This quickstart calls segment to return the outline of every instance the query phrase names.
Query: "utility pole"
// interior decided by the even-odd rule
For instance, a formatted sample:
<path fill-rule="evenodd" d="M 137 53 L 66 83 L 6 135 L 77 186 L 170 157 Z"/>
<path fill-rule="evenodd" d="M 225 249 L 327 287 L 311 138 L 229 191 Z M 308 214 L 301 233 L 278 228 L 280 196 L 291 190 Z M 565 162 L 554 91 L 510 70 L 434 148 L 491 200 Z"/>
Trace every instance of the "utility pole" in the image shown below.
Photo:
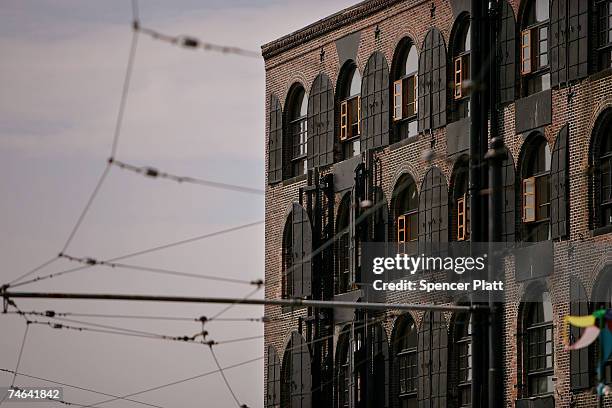
<path fill-rule="evenodd" d="M 501 6 L 497 0 L 490 0 L 488 14 L 489 20 L 489 39 L 490 49 L 495 50 L 495 54 L 491 61 L 489 77 L 490 137 L 490 147 L 485 157 L 488 163 L 489 175 L 488 183 L 489 187 L 488 222 L 489 253 L 492 254 L 497 248 L 502 240 L 502 229 L 503 195 L 502 166 L 507 154 L 503 139 L 499 134 L 499 115 L 498 111 L 499 91 L 499 61 L 497 57 L 499 24 L 501 13 Z M 488 407 L 503 406 L 504 392 L 501 379 L 502 374 L 501 369 L 502 342 L 498 341 L 502 336 L 501 324 L 502 318 L 502 305 L 495 301 L 493 293 L 489 293 L 488 312 L 488 341 L 489 345 L 488 362 Z M 504 267 L 498 256 L 489 256 L 488 280 L 493 281 L 498 272 Z"/>
<path fill-rule="evenodd" d="M 471 54 L 470 59 L 470 78 L 472 82 L 469 106 L 470 110 L 470 147 L 469 170 L 470 218 L 471 231 L 470 238 L 472 242 L 483 242 L 485 238 L 482 219 L 483 215 L 483 198 L 481 194 L 483 186 L 483 142 L 486 147 L 488 122 L 487 118 L 488 114 L 487 110 L 488 100 L 486 92 L 488 88 L 483 70 L 486 69 L 483 54 L 484 50 L 491 50 L 486 46 L 487 32 L 487 26 L 485 21 L 487 2 L 480 0 L 471 0 L 470 29 Z M 488 347 L 486 326 L 488 322 L 487 313 L 481 310 L 471 315 L 472 335 L 472 377 L 471 402 L 473 408 L 487 408 L 487 402 L 483 399 L 487 389 L 487 353 L 477 352 Z M 471 306 L 489 306 L 484 304 L 477 303 L 472 299 Z"/>

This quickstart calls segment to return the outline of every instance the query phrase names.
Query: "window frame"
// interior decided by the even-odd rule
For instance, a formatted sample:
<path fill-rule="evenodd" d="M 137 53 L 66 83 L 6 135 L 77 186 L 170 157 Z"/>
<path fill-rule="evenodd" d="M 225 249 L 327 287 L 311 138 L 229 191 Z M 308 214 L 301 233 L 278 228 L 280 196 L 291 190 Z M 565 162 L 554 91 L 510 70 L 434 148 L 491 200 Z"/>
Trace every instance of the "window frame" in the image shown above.
<path fill-rule="evenodd" d="M 308 93 L 301 85 L 293 90 L 290 106 L 288 110 L 288 125 L 287 127 L 289 135 L 290 151 L 290 155 L 291 176 L 296 177 L 302 175 L 307 174 L 308 138 L 308 124 L 307 111 L 302 114 L 301 109 L 303 105 L 308 103 Z"/>
<path fill-rule="evenodd" d="M 522 25 L 520 32 L 521 36 L 520 41 L 520 64 L 521 92 L 523 97 L 531 95 L 551 88 L 550 69 L 550 14 L 546 20 Z M 532 0 L 527 6 L 522 20 L 527 19 L 530 14 L 529 10 L 530 6 L 534 8 L 533 13 L 536 13 L 537 0 Z M 542 52 L 542 43 L 546 42 L 546 51 Z M 545 55 L 546 61 L 545 65 L 540 63 Z M 542 39 L 542 34 L 543 30 L 546 34 L 546 38 Z M 547 84 L 543 78 L 549 76 Z M 526 39 L 528 39 L 528 44 L 526 44 Z M 524 50 L 528 50 L 526 55 Z M 539 85 L 536 81 L 540 81 Z"/>
<path fill-rule="evenodd" d="M 543 393 L 532 392 L 531 384 L 534 379 L 539 380 L 545 378 L 554 376 L 554 363 L 555 359 L 554 352 L 554 328 L 553 321 L 531 323 L 527 315 L 525 331 L 526 334 L 525 339 L 523 363 L 525 372 L 526 388 L 526 392 L 529 397 L 538 397 L 552 395 L 554 391 Z M 545 362 L 545 367 L 532 368 L 530 363 L 534 360 L 541 359 L 542 357 Z M 544 352 L 535 351 L 534 355 L 531 351 L 531 346 L 536 344 L 536 351 L 541 344 L 544 344 Z M 548 330 L 551 334 L 550 339 L 545 338 Z M 549 366 L 545 361 L 550 357 L 551 364 Z M 546 349 L 550 343 L 551 350 L 549 354 Z M 540 342 L 542 333 L 544 334 L 544 340 Z M 537 307 L 536 303 L 529 306 L 532 307 Z"/>
<path fill-rule="evenodd" d="M 598 69 L 600 70 L 612 68 L 612 1 L 608 0 L 595 0 L 596 18 L 596 38 L 595 42 L 596 46 L 595 50 L 597 54 L 597 61 Z M 602 41 L 604 32 L 606 35 L 606 42 Z M 607 58 L 607 64 L 603 64 L 603 58 Z M 606 12 L 602 14 L 603 8 L 607 8 Z"/>
<path fill-rule="evenodd" d="M 464 241 L 469 238 L 468 227 L 467 201 L 467 193 L 462 196 L 458 198 L 456 203 L 457 215 L 457 241 Z"/>
<path fill-rule="evenodd" d="M 457 406 L 462 407 L 471 407 L 471 389 L 473 368 L 472 359 L 473 354 L 471 332 L 470 330 L 466 330 L 461 337 L 456 340 L 456 352 L 455 356 L 456 360 L 457 378 L 457 389 L 458 393 L 457 398 Z M 469 402 L 465 403 L 462 398 L 462 392 L 466 392 Z M 467 323 L 469 326 L 471 323 L 469 316 Z M 461 365 L 464 360 L 467 362 L 465 366 Z M 464 320 L 462 324 L 467 324 Z M 465 377 L 462 375 L 465 371 Z"/>
<path fill-rule="evenodd" d="M 397 383 L 396 396 L 399 406 L 403 406 L 403 401 L 409 401 L 418 402 L 418 383 L 419 379 L 418 358 L 418 329 L 413 319 L 408 313 L 399 317 L 400 321 L 394 359 L 397 365 L 396 378 Z M 413 337 L 414 344 L 410 345 L 408 340 Z"/>
<path fill-rule="evenodd" d="M 409 121 L 417 119 L 418 109 L 418 72 L 415 71 L 393 82 L 393 118 L 394 122 Z M 412 96 L 410 92 L 412 89 Z M 400 113 L 398 116 L 398 110 Z"/>

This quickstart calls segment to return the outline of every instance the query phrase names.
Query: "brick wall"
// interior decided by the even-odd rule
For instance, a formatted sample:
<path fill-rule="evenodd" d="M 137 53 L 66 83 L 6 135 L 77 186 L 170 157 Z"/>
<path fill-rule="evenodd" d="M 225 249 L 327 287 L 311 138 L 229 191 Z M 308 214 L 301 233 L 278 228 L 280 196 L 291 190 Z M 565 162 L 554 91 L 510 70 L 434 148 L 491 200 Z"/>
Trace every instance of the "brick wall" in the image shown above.
<path fill-rule="evenodd" d="M 553 300 L 554 321 L 555 397 L 557 407 L 569 407 L 572 400 L 577 407 L 595 406 L 595 398 L 589 391 L 572 396 L 569 377 L 569 356 L 562 343 L 562 316 L 569 314 L 569 273 L 562 273 L 569 269 L 579 278 L 589 294 L 607 255 L 604 247 L 597 253 L 586 247 L 587 242 L 612 242 L 610 235 L 594 236 L 589 228 L 588 152 L 592 130 L 599 113 L 612 105 L 612 76 L 599 75 L 587 78 L 572 87 L 575 97 L 568 103 L 567 88 L 552 91 L 552 124 L 545 127 L 544 134 L 552 151 L 559 130 L 568 122 L 570 129 L 569 142 L 570 240 L 579 243 L 572 262 L 568 262 L 566 242 L 555 244 L 555 273 L 545 281 Z M 270 94 L 276 94 L 285 110 L 289 88 L 298 81 L 307 91 L 318 73 L 325 73 L 331 80 L 335 90 L 341 66 L 334 41 L 350 33 L 362 31 L 356 61 L 361 73 L 370 55 L 376 51 L 383 53 L 390 66 L 397 46 L 403 37 L 409 36 L 420 50 L 427 30 L 433 26 L 440 30 L 447 45 L 455 17 L 450 2 L 446 0 L 422 1 L 373 1 L 360 3 L 361 9 L 386 3 L 390 4 L 374 13 L 331 29 L 327 20 L 318 23 L 327 30 L 321 35 L 313 35 L 280 52 L 266 58 L 266 117 L 268 121 Z M 378 150 L 375 154 L 383 168 L 381 186 L 389 204 L 396 184 L 401 175 L 407 172 L 413 177 L 419 190 L 424 176 L 430 166 L 437 166 L 450 183 L 454 162 L 446 157 L 446 128 L 434 130 L 433 135 L 421 134 L 409 142 L 403 141 Z M 299 189 L 307 184 L 304 177 L 266 186 L 265 243 L 266 298 L 281 298 L 281 254 L 283 230 L 292 201 L 298 201 Z M 503 335 L 503 354 L 505 406 L 513 408 L 515 399 L 520 396 L 518 389 L 518 341 L 520 300 L 527 289 L 526 284 L 514 282 L 513 265 L 507 264 L 506 294 L 508 301 L 504 310 Z M 266 306 L 265 313 L 271 320 L 265 324 L 265 346 L 274 345 L 281 359 L 291 331 L 298 329 L 299 319 L 307 314 L 305 310 L 284 310 L 280 307 Z M 520 154 L 526 135 L 515 134 L 515 106 L 511 104 L 504 107 L 500 114 L 500 131 L 518 169 Z M 422 158 L 423 151 L 430 148 L 432 137 L 435 141 L 433 160 L 425 163 Z M 410 302 L 412 297 L 405 294 L 389 295 L 389 302 Z M 390 313 L 384 324 L 389 340 L 394 324 L 394 315 Z M 515 15 L 519 15 L 519 0 L 511 0 Z M 420 325 L 423 313 L 413 312 L 412 317 Z M 396 238 L 390 221 L 389 239 Z M 605 406 L 612 407 L 612 398 L 607 398 Z M 452 315 L 448 312 L 445 316 L 450 323 Z M 380 34 L 377 40 L 374 32 L 378 28 Z M 336 197 L 336 211 L 341 197 Z M 436 8 L 432 19 L 432 3 Z M 321 61 L 321 49 L 326 53 Z M 427 301 L 436 302 L 433 297 Z"/>

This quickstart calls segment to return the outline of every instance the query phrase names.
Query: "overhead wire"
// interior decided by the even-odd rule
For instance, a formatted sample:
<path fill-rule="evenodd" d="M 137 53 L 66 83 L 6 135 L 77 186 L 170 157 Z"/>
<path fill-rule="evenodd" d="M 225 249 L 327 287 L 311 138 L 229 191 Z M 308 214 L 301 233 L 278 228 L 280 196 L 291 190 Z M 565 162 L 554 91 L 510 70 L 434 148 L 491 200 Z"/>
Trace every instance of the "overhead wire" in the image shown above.
<path fill-rule="evenodd" d="M 114 165 L 122 169 L 127 170 L 154 179 L 166 179 L 180 183 L 188 183 L 219 189 L 227 190 L 237 192 L 261 195 L 265 194 L 264 190 L 243 186 L 227 183 L 214 181 L 188 176 L 180 176 L 161 171 L 153 167 L 147 166 L 137 166 L 114 159 L 109 159 L 109 164 Z"/>
<path fill-rule="evenodd" d="M 128 397 L 122 397 L 89 388 L 78 386 L 61 381 L 54 380 L 21 372 L 18 372 L 18 370 L 11 370 L 3 368 L 0 368 L 0 372 L 4 372 L 12 374 L 21 376 L 27 378 L 52 384 L 60 385 L 66 387 L 99 395 L 116 398 L 115 400 L 121 400 L 126 401 L 137 404 L 147 406 L 158 408 L 165 408 L 161 406 L 140 401 L 131 399 Z M 67 403 L 70 405 L 74 405 L 82 407 L 89 406 L 83 404 Z M 59 402 L 59 401 L 52 399 L 49 400 L 52 401 Z"/>
<path fill-rule="evenodd" d="M 229 392 L 236 404 L 239 408 L 243 408 L 246 406 L 241 404 L 235 392 L 229 382 L 225 374 L 213 349 L 213 348 L 212 344 L 209 348 L 210 351 L 214 361 L 219 371 L 219 373 L 223 380 Z"/>
<path fill-rule="evenodd" d="M 114 131 L 110 157 L 114 157 L 116 153 L 121 132 L 124 114 L 127 102 L 129 91 L 129 87 L 133 70 L 136 54 L 138 34 L 138 30 L 134 29 L 132 35 L 132 39 L 120 101 L 119 108 Z M 109 161 L 106 166 L 95 187 L 88 199 L 85 206 L 79 215 L 75 224 L 71 230 L 60 252 L 65 252 L 70 245 L 99 192 L 110 171 L 111 165 Z M 11 284 L 47 266 L 55 261 L 55 257 L 38 267 L 26 273 L 11 281 Z M 137 21 L 138 15 L 138 10 L 135 0 L 132 1 L 133 22 Z"/>
<path fill-rule="evenodd" d="M 104 260 L 104 262 L 113 262 L 151 253 L 166 249 L 175 247 L 186 244 L 192 243 L 214 237 L 264 224 L 264 220 L 261 220 L 232 227 L 190 238 L 184 239 L 178 241 L 152 247 Z M 8 285 L 11 287 L 17 287 L 44 280 L 58 277 L 64 275 L 80 271 L 93 267 L 95 265 L 86 265 L 75 268 L 73 268 L 35 277 L 29 280 L 17 283 L 12 283 Z M 64 253 L 60 253 L 55 259 L 58 259 L 62 257 Z M 37 270 L 33 270 L 27 275 L 29 275 Z"/>
<path fill-rule="evenodd" d="M 12 389 L 15 385 L 17 377 L 17 373 L 19 369 L 25 346 L 30 326 L 30 321 L 26 320 L 26 325 L 19 351 L 14 374 L 9 389 Z M 2 405 L 8 396 L 8 389 L 6 393 L 0 401 L 0 406 Z"/>
<path fill-rule="evenodd" d="M 31 315 L 47 317 L 81 317 L 90 318 L 113 319 L 157 320 L 166 321 L 200 322 L 203 320 L 207 323 L 211 321 L 206 316 L 194 317 L 168 316 L 142 315 L 108 314 L 86 313 L 60 312 L 56 312 L 52 310 L 45 311 L 27 311 L 21 312 L 26 315 Z M 281 319 L 274 319 L 263 317 L 246 317 L 242 318 L 239 317 L 235 318 L 218 318 L 213 321 L 216 322 L 265 322 Z M 21 313 L 16 311 L 7 311 L 6 314 L 19 314 Z"/>
<path fill-rule="evenodd" d="M 28 325 L 33 324 L 57 330 L 65 330 L 83 332 L 88 332 L 102 334 L 108 334 L 168 341 L 172 342 L 191 343 L 201 345 L 221 345 L 249 341 L 263 338 L 263 336 L 249 336 L 218 341 L 210 340 L 205 340 L 208 333 L 202 330 L 193 335 L 182 335 L 176 336 L 130 329 L 109 325 L 105 325 L 94 323 L 56 317 L 50 317 L 51 320 L 33 320 L 28 319 Z M 74 324 L 66 324 L 62 322 L 71 322 Z M 196 340 L 200 337 L 202 337 L 201 341 Z"/>
<path fill-rule="evenodd" d="M 136 392 L 125 395 L 123 397 L 119 397 L 103 401 L 86 406 L 85 408 L 89 408 L 98 407 L 115 401 L 119 399 L 136 396 L 155 391 L 180 384 L 216 374 L 219 372 L 219 369 L 215 369 L 204 373 L 160 385 Z M 238 363 L 223 367 L 223 370 L 226 371 L 235 368 L 241 367 L 258 361 L 263 360 L 263 356 L 251 359 Z"/>
<path fill-rule="evenodd" d="M 244 57 L 262 59 L 262 55 L 258 52 L 245 49 L 233 46 L 221 45 L 203 41 L 193 36 L 181 35 L 176 36 L 165 34 L 157 30 L 139 25 L 137 30 L 156 40 L 158 40 L 185 48 L 192 49 L 201 49 L 205 51 L 212 51 L 224 54 L 231 54 Z"/>
<path fill-rule="evenodd" d="M 205 275 L 178 271 L 161 268 L 152 267 L 120 263 L 101 260 L 98 260 L 94 258 L 78 258 L 65 254 L 60 255 L 67 260 L 80 263 L 85 265 L 94 266 L 98 265 L 113 268 L 118 268 L 148 272 L 166 275 L 176 276 L 224 282 L 251 285 L 262 285 L 263 283 L 262 279 L 256 280 L 248 280 L 210 275 Z"/>
<path fill-rule="evenodd" d="M 218 318 L 225 313 L 241 303 L 240 301 L 239 301 L 231 303 L 218 312 L 212 316 L 212 317 L 208 320 L 213 321 Z M 263 285 L 263 281 L 262 280 L 262 284 L 257 286 L 254 290 L 250 292 L 242 298 L 242 300 L 246 300 L 248 299 L 260 290 Z"/>

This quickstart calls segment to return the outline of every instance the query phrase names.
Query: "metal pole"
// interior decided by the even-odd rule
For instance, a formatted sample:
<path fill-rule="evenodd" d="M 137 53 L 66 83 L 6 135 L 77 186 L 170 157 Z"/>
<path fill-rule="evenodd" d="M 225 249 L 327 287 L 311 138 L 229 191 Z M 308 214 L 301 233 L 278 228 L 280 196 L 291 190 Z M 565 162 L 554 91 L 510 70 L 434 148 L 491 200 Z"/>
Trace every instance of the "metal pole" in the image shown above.
<path fill-rule="evenodd" d="M 410 310 L 423 311 L 455 311 L 470 312 L 487 308 L 478 306 L 448 305 L 381 303 L 330 301 L 295 299 L 255 299 L 212 297 L 195 297 L 148 295 L 114 294 L 72 293 L 44 292 L 9 292 L 5 291 L 0 294 L 6 301 L 19 298 L 42 299 L 57 299 L 123 301 L 158 302 L 191 303 L 224 304 L 257 305 L 272 305 L 294 307 L 308 307 L 343 308 L 369 310 L 401 310 L 406 311 Z"/>
<path fill-rule="evenodd" d="M 484 157 L 488 160 L 489 172 L 489 218 L 488 222 L 489 228 L 489 242 L 493 243 L 488 253 L 493 253 L 495 243 L 502 242 L 503 185 L 502 176 L 502 166 L 507 154 L 504 145 L 503 138 L 499 136 L 499 114 L 498 110 L 499 92 L 499 63 L 496 57 L 490 58 L 491 64 L 489 72 L 489 105 L 491 114 L 490 125 L 490 136 L 491 140 L 490 149 Z M 488 407 L 502 406 L 504 399 L 504 391 L 502 383 L 502 366 L 501 362 L 502 348 L 502 343 L 496 339 L 502 339 L 501 320 L 501 304 L 494 302 L 493 293 L 489 293 L 488 326 L 489 359 L 488 382 Z M 489 35 L 490 49 L 498 50 L 498 38 L 501 4 L 495 0 L 490 0 L 488 13 L 489 19 Z M 490 258 L 488 280 L 493 281 L 497 271 L 501 271 L 503 266 L 498 257 Z"/>
<path fill-rule="evenodd" d="M 484 86 L 482 50 L 488 50 L 483 41 L 484 24 L 483 23 L 482 0 L 471 0 L 470 41 L 471 45 L 470 66 L 470 76 L 472 83 L 469 105 L 470 109 L 470 147 L 469 170 L 470 218 L 471 231 L 469 239 L 473 242 L 483 242 L 484 237 L 482 220 L 483 214 L 481 190 L 483 174 L 482 169 L 482 141 L 486 132 L 486 110 Z M 481 312 L 472 313 L 472 351 L 472 368 L 471 401 L 473 408 L 486 408 L 486 402 L 482 399 L 486 389 L 486 367 L 487 353 L 479 352 L 484 350 L 489 345 L 485 342 L 487 318 L 486 314 Z M 483 306 L 471 300 L 472 307 Z"/>
<path fill-rule="evenodd" d="M 502 209 L 502 162 L 505 153 L 503 139 L 496 137 L 491 140 L 491 147 L 485 157 L 489 163 L 489 231 L 490 247 L 489 252 L 493 253 L 495 243 L 501 242 L 501 227 L 502 221 L 501 217 Z M 491 293 L 489 294 L 488 333 L 488 357 L 489 361 L 488 378 L 488 407 L 502 406 L 503 389 L 499 380 L 501 347 L 500 346 L 501 330 L 499 330 L 499 311 Z M 493 281 L 497 271 L 502 267 L 497 256 L 489 260 L 489 281 Z"/>

